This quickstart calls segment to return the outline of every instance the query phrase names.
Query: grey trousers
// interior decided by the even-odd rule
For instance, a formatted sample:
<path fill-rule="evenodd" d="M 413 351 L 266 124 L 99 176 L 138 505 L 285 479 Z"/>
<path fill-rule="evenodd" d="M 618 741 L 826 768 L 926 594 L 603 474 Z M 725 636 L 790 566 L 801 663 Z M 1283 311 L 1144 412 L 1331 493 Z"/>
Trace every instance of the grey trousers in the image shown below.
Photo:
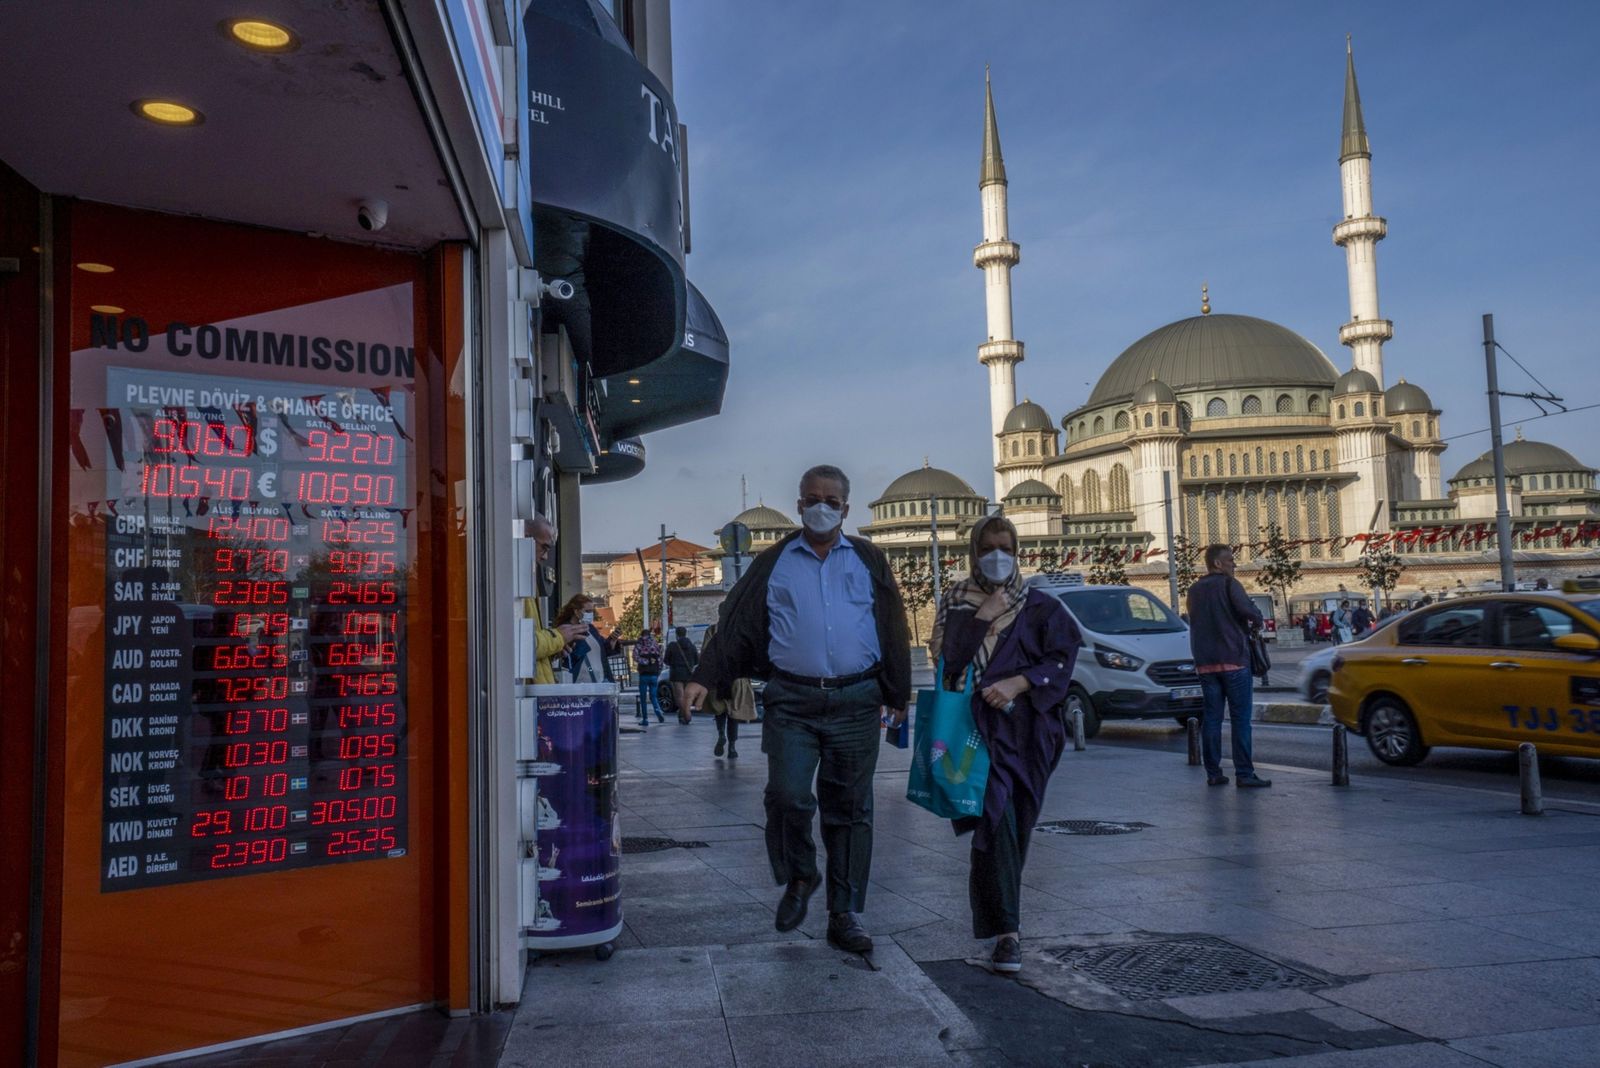
<path fill-rule="evenodd" d="M 830 913 L 863 911 L 871 866 L 873 797 L 872 786 L 879 753 L 881 689 L 874 678 L 837 690 L 816 689 L 773 678 L 763 692 L 762 749 L 767 754 L 769 779 L 765 794 L 767 849 L 775 880 L 782 885 L 793 879 L 812 879 L 817 873 L 816 849 L 812 833 L 813 815 L 820 810 L 823 845 L 827 854 L 826 902 Z"/>

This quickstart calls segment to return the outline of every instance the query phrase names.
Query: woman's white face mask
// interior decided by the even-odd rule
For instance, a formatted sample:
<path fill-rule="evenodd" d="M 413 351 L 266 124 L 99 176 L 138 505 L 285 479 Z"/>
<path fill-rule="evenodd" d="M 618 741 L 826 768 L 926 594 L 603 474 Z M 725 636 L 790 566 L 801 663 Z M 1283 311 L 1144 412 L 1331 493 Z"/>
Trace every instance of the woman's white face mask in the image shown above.
<path fill-rule="evenodd" d="M 1006 583 L 1016 571 L 1016 561 L 1012 554 L 1002 549 L 995 549 L 979 557 L 978 568 L 983 577 L 991 583 L 997 585 Z"/>

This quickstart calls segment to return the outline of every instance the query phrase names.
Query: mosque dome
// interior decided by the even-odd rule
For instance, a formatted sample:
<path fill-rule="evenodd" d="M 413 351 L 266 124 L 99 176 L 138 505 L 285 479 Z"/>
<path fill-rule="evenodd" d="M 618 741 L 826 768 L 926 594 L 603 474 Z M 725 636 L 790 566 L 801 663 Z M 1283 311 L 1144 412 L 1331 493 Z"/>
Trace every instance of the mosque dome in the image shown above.
<path fill-rule="evenodd" d="M 1519 438 L 1503 445 L 1506 472 L 1508 476 L 1519 476 L 1537 473 L 1568 473 L 1573 472 L 1592 473 L 1593 469 L 1580 462 L 1564 449 L 1548 443 L 1527 440 Z M 1449 481 L 1494 477 L 1493 454 L 1487 451 L 1464 466 Z"/>
<path fill-rule="evenodd" d="M 1330 386 L 1338 376 L 1337 369 L 1314 344 L 1283 326 L 1253 317 L 1229 314 L 1205 314 L 1165 325 L 1135 342 L 1113 361 L 1096 384 L 1085 408 L 1129 399 L 1154 377 L 1175 390 L 1253 385 Z"/>
<path fill-rule="evenodd" d="M 1154 403 L 1176 403 L 1177 398 L 1172 389 L 1158 378 L 1153 377 L 1140 386 L 1133 396 L 1132 403 L 1136 405 Z"/>
<path fill-rule="evenodd" d="M 1363 393 L 1375 393 L 1382 391 L 1375 377 L 1365 370 L 1354 369 L 1341 375 L 1335 384 L 1334 395 L 1341 395 Z"/>
<path fill-rule="evenodd" d="M 741 524 L 753 530 L 793 530 L 799 525 L 783 513 L 763 504 L 759 504 L 742 512 L 731 521 Z"/>
<path fill-rule="evenodd" d="M 1061 495 L 1045 483 L 1037 479 L 1025 479 L 1004 495 L 1004 501 L 1009 502 L 1031 498 L 1047 498 L 1054 501 L 1061 501 Z"/>
<path fill-rule="evenodd" d="M 945 470 L 925 466 L 909 472 L 894 480 L 873 505 L 884 502 L 912 499 L 925 499 L 929 497 L 983 499 L 974 489 L 959 477 Z"/>
<path fill-rule="evenodd" d="M 1384 393 L 1384 409 L 1391 415 L 1410 413 L 1427 413 L 1435 410 L 1431 400 L 1423 389 L 1403 379 Z"/>
<path fill-rule="evenodd" d="M 1008 413 L 1003 424 L 1002 432 L 1033 431 L 1053 431 L 1054 427 L 1049 415 L 1043 407 L 1026 399 Z"/>

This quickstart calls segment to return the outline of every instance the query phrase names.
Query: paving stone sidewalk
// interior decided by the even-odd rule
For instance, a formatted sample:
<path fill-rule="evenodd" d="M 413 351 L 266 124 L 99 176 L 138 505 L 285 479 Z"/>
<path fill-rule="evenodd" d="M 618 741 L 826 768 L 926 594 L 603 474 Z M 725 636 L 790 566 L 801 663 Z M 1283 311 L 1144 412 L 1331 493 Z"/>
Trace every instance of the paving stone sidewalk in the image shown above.
<path fill-rule="evenodd" d="M 738 760 L 714 759 L 709 721 L 666 725 L 621 739 L 623 833 L 705 844 L 624 855 L 622 889 L 627 930 L 610 962 L 581 953 L 548 955 L 534 962 L 500 1062 L 503 1067 L 559 1065 L 1198 1065 L 1266 1062 L 1299 1068 L 1594 1065 L 1600 1057 L 1600 911 L 1592 907 L 1600 864 L 1600 814 L 1555 804 L 1543 818 L 1520 817 L 1514 796 L 1358 776 L 1350 789 L 1333 789 L 1323 775 L 1272 767 L 1268 748 L 1256 753 L 1277 783 L 1267 792 L 1212 787 L 1178 755 L 1101 744 L 1063 756 L 1044 819 L 1148 823 L 1119 835 L 1037 834 L 1027 868 L 1023 923 L 1027 965 L 1019 982 L 977 968 L 988 947 L 971 939 L 966 897 L 967 841 L 903 798 L 908 754 L 885 747 L 876 784 L 876 846 L 866 924 L 878 943 L 870 962 L 829 948 L 820 908 L 793 934 L 772 929 L 776 898 L 762 843 L 764 768 L 757 729 L 747 729 Z"/>

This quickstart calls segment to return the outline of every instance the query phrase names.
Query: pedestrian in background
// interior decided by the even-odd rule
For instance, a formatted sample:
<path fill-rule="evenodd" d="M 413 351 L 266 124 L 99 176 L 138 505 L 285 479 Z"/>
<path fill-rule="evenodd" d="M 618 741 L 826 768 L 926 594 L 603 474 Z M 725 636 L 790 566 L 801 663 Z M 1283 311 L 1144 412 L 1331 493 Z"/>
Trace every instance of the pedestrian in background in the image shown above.
<path fill-rule="evenodd" d="M 1202 752 L 1209 785 L 1226 785 L 1230 779 L 1221 770 L 1221 729 L 1225 707 L 1230 719 L 1232 760 L 1238 787 L 1269 787 L 1271 782 L 1255 774 L 1252 755 L 1251 720 L 1253 697 L 1253 681 L 1248 643 L 1249 631 L 1262 627 L 1263 615 L 1234 576 L 1235 563 L 1231 547 L 1216 543 L 1203 551 L 1207 574 L 1195 582 L 1188 592 L 1191 649 L 1203 695 Z"/>
<path fill-rule="evenodd" d="M 776 910 L 775 927 L 790 932 L 804 921 L 810 897 L 820 883 L 811 823 L 819 808 L 827 863 L 828 941 L 847 952 L 869 953 L 873 943 L 857 915 L 864 909 L 871 865 L 873 784 L 884 720 L 896 726 L 904 722 L 910 694 L 910 643 L 903 603 L 885 552 L 865 538 L 843 534 L 842 526 L 849 510 L 849 479 L 835 466 L 816 466 L 800 479 L 798 507 L 803 526 L 757 556 L 721 606 L 717 630 L 686 693 L 690 708 L 697 709 L 708 693 L 741 677 L 765 678 L 762 748 L 768 755 L 768 783 L 765 794 L 767 851 L 776 882 L 786 887 Z"/>
<path fill-rule="evenodd" d="M 587 628 L 577 621 L 546 627 L 543 623 L 543 600 L 552 582 L 547 561 L 557 536 L 556 527 L 545 516 L 536 516 L 531 527 L 536 547 L 535 576 L 539 596 L 524 598 L 524 613 L 535 621 L 534 680 L 535 684 L 547 684 L 555 682 L 555 669 L 572 643 L 584 635 Z"/>
<path fill-rule="evenodd" d="M 1355 606 L 1351 614 L 1353 635 L 1358 638 L 1365 635 L 1373 626 L 1374 616 L 1364 600 Z"/>
<path fill-rule="evenodd" d="M 754 685 L 748 677 L 734 680 L 724 691 L 708 692 L 705 705 L 714 715 L 718 736 L 712 755 L 719 757 L 725 755 L 730 759 L 738 758 L 737 741 L 740 722 L 754 722 L 757 718 Z M 712 624 L 702 637 L 702 653 L 710 644 L 716 632 L 716 625 Z"/>
<path fill-rule="evenodd" d="M 990 964 L 996 972 L 1020 971 L 1020 901 L 1023 869 L 1032 830 L 1043 807 L 1045 789 L 1065 747 L 1067 732 L 1061 712 L 1082 640 L 1081 632 L 1055 596 L 1026 588 L 1017 566 L 1018 531 L 1010 521 L 998 516 L 979 520 L 970 537 L 970 576 L 951 584 L 940 602 L 929 644 L 943 663 L 942 684 L 950 691 L 962 691 L 970 667 L 976 679 L 972 700 L 973 720 L 987 747 L 990 763 L 981 816 L 954 819 L 956 834 L 973 833 L 968 897 L 975 939 L 996 938 Z"/>
<path fill-rule="evenodd" d="M 1349 600 L 1343 600 L 1333 615 L 1333 628 L 1337 644 L 1349 643 L 1353 638 L 1353 622 Z"/>
<path fill-rule="evenodd" d="M 596 625 L 595 601 L 590 596 L 581 593 L 571 598 L 558 613 L 555 621 L 558 626 L 576 624 L 582 628 L 580 635 L 566 649 L 565 669 L 570 682 L 586 682 L 615 681 L 609 658 L 621 651 L 620 634 L 614 630 L 609 636 L 603 635 Z"/>
<path fill-rule="evenodd" d="M 638 722 L 643 727 L 648 727 L 649 709 L 653 706 L 658 722 L 664 723 L 664 715 L 658 691 L 659 677 L 663 664 L 663 653 L 655 632 L 657 628 L 653 626 L 641 634 L 633 649 L 635 667 L 639 680 L 639 699 Z"/>
<path fill-rule="evenodd" d="M 685 690 L 700 659 L 699 651 L 688 637 L 686 627 L 677 627 L 674 639 L 664 651 L 680 725 L 688 725 L 691 721 L 692 710 L 686 701 Z"/>

